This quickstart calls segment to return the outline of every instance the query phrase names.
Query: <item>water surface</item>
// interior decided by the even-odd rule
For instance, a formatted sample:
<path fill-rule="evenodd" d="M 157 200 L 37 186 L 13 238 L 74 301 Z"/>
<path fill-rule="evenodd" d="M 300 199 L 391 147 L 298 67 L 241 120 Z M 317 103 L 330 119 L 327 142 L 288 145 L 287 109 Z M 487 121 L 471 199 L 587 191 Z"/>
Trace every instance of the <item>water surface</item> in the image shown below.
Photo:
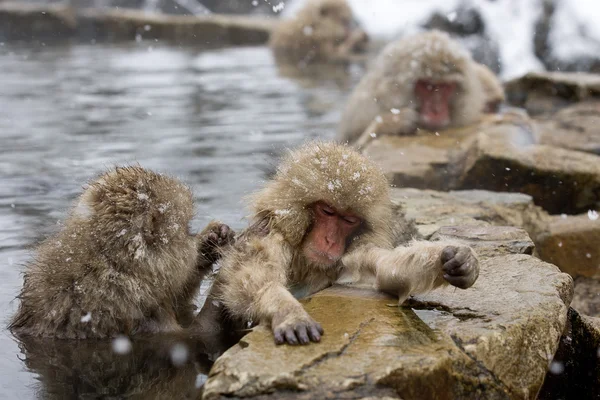
<path fill-rule="evenodd" d="M 0 306 L 3 328 L 18 304 L 14 298 L 20 288 L 22 267 L 30 255 L 31 246 L 60 227 L 60 223 L 83 184 L 106 168 L 116 164 L 133 163 L 178 177 L 190 185 L 196 196 L 197 214 L 192 227 L 198 229 L 215 217 L 238 229 L 244 225 L 242 197 L 257 188 L 283 148 L 293 146 L 313 137 L 331 138 L 350 83 L 327 78 L 301 81 L 282 76 L 265 47 L 205 51 L 197 49 L 160 46 L 156 43 L 137 43 L 130 45 L 61 45 L 46 47 L 0 44 L 0 254 Z M 6 330 L 1 331 L 0 342 L 0 397 L 18 399 L 49 397 L 62 398 L 106 385 L 118 388 L 123 382 L 114 379 L 121 369 L 154 363 L 152 382 L 172 379 L 176 387 L 196 373 L 201 381 L 202 369 L 196 364 L 194 370 L 180 369 L 182 375 L 161 377 L 161 365 L 155 353 L 133 352 L 130 361 L 109 358 L 104 345 L 85 344 L 75 349 L 47 344 L 27 343 L 27 349 L 42 349 L 48 357 L 24 363 L 17 343 Z M 97 362 L 113 378 L 90 376 L 85 367 Z M 86 382 L 93 377 L 99 382 Z"/>

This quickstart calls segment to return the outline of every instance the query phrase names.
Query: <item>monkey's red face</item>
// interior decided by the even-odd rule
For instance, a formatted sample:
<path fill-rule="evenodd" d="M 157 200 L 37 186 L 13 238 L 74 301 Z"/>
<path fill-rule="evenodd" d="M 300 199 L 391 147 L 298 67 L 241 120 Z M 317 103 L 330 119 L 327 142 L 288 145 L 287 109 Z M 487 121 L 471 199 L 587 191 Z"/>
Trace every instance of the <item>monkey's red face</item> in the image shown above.
<path fill-rule="evenodd" d="M 362 223 L 362 219 L 355 215 L 349 212 L 342 212 L 337 210 L 323 202 L 317 202 L 311 207 L 314 214 L 314 222 L 312 228 L 306 236 L 303 248 L 305 257 L 311 262 L 323 266 L 331 266 L 338 262 L 345 252 L 347 243 L 349 239 L 358 229 Z"/>
<path fill-rule="evenodd" d="M 415 86 L 414 92 L 418 102 L 420 125 L 427 129 L 445 129 L 451 122 L 450 103 L 457 89 L 457 84 L 453 82 L 432 82 L 425 80 L 418 80 Z"/>

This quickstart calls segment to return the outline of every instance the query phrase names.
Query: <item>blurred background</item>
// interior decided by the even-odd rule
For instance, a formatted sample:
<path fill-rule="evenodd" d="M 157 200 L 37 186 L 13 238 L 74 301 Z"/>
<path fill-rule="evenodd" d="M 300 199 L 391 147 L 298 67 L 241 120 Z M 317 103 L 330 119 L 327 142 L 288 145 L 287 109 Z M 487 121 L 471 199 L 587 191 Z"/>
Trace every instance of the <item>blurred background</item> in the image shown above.
<path fill-rule="evenodd" d="M 332 138 L 345 99 L 364 71 L 362 66 L 351 66 L 341 71 L 308 77 L 290 77 L 279 71 L 266 44 L 265 28 L 275 19 L 290 17 L 305 0 L 134 0 L 0 1 L 0 266 L 0 306 L 3 324 L 16 309 L 22 267 L 30 255 L 29 250 L 45 236 L 57 230 L 83 184 L 113 164 L 134 163 L 179 177 L 190 185 L 196 196 L 197 212 L 193 228 L 199 229 L 214 217 L 236 228 L 244 227 L 242 198 L 258 187 L 284 147 L 292 147 L 311 137 Z M 489 66 L 505 81 L 534 70 L 600 72 L 600 2 L 590 0 L 348 0 L 357 18 L 377 44 L 425 29 L 438 28 L 449 32 L 471 50 L 475 59 Z M 20 360 L 18 344 L 5 329 L 0 336 L 0 398 L 25 399 L 40 395 L 38 378 Z M 190 26 L 185 17 L 209 18 L 220 13 L 218 27 Z M 231 20 L 244 26 L 236 31 L 229 28 Z"/>

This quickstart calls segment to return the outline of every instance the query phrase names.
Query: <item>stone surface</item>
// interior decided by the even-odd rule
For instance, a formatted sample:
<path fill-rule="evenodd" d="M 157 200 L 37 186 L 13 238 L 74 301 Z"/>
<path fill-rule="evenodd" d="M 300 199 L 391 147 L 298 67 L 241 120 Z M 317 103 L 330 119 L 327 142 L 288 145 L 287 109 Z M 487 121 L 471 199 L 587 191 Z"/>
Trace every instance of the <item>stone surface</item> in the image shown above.
<path fill-rule="evenodd" d="M 505 114 L 485 117 L 479 124 L 463 128 L 444 131 L 438 134 L 422 131 L 413 136 L 384 136 L 369 140 L 362 149 L 363 153 L 381 165 L 390 182 L 397 187 L 426 188 L 440 190 L 465 189 L 483 189 L 495 191 L 518 192 L 531 195 L 536 203 L 553 214 L 566 213 L 575 214 L 600 205 L 600 156 L 536 143 L 538 129 L 536 122 L 516 110 L 507 110 Z M 572 140 L 580 145 L 586 140 Z M 553 136 L 545 133 L 544 137 Z"/>
<path fill-rule="evenodd" d="M 516 106 L 523 107 L 532 115 L 554 112 L 568 105 L 585 100 L 600 99 L 600 75 L 587 73 L 540 72 L 531 72 L 522 77 L 510 81 L 505 84 L 505 90 L 508 102 Z"/>
<path fill-rule="evenodd" d="M 530 144 L 523 136 L 524 132 L 515 127 L 508 129 L 502 126 L 495 126 L 477 134 L 476 139 L 463 160 L 462 172 L 457 185 L 461 189 L 475 188 L 496 191 L 522 192 L 531 195 L 536 203 L 552 214 L 567 213 L 573 214 L 600 206 L 600 156 L 543 145 Z"/>
<path fill-rule="evenodd" d="M 536 241 L 537 249 L 541 258 L 558 266 L 562 271 L 570 274 L 574 277 L 581 276 L 600 278 L 600 219 L 593 220 L 586 214 L 575 216 L 557 216 L 550 219 L 546 229 L 537 236 Z"/>
<path fill-rule="evenodd" d="M 11 40 L 31 40 L 48 41 L 70 37 L 76 33 L 76 19 L 73 9 L 63 4 L 47 5 L 10 1 L 8 2 L 0 2 L 0 41 Z"/>
<path fill-rule="evenodd" d="M 512 226 L 524 229 L 534 238 L 539 230 L 545 229 L 545 222 L 548 216 L 542 209 L 534 205 L 531 196 L 517 193 L 500 193 L 481 190 L 469 190 L 444 192 L 405 188 L 403 189 L 393 189 L 391 193 L 393 202 L 395 206 L 395 219 L 402 219 L 402 215 L 414 224 L 414 229 L 418 234 L 420 238 L 428 238 L 443 226 L 464 225 L 486 226 L 490 224 L 500 226 Z"/>
<path fill-rule="evenodd" d="M 155 14 L 146 14 L 142 12 L 130 10 L 96 10 L 88 9 L 80 12 L 79 19 L 79 36 L 102 40 L 135 40 L 137 35 L 147 39 L 158 39 L 210 47 L 226 45 L 250 45 L 266 43 L 275 20 L 267 18 L 212 14 L 204 16 L 179 16 Z"/>
<path fill-rule="evenodd" d="M 534 399 L 543 381 L 548 365 L 556 350 L 567 319 L 567 310 L 572 294 L 572 279 L 551 265 L 525 254 L 506 254 L 512 247 L 506 246 L 495 253 L 491 250 L 500 242 L 507 243 L 526 239 L 521 231 L 510 228 L 460 227 L 453 231 L 443 230 L 435 234 L 440 237 L 449 235 L 482 248 L 488 239 L 490 244 L 482 258 L 480 278 L 472 288 L 464 291 L 450 287 L 436 290 L 426 295 L 413 298 L 404 307 L 397 307 L 394 300 L 375 292 L 336 287 L 323 291 L 304 302 L 306 310 L 325 327 L 322 343 L 299 347 L 276 346 L 269 331 L 264 328 L 256 329 L 216 361 L 205 387 L 203 399 L 238 397 L 265 398 L 274 396 L 284 399 L 391 397 L 428 399 L 479 398 L 501 399 L 510 398 Z M 515 246 L 512 250 L 521 251 L 529 246 Z"/>
<path fill-rule="evenodd" d="M 51 5 L 30 4 L 12 1 L 0 3 L 0 39 L 5 40 L 45 40 L 74 38 L 80 40 L 132 41 L 141 39 L 173 41 L 177 44 L 188 44 L 206 47 L 214 47 L 230 45 L 252 45 L 263 44 L 267 42 L 272 28 L 276 22 L 275 18 L 211 14 L 198 16 L 151 14 L 136 10 L 104 8 L 100 9 L 86 8 L 74 10 L 62 4 Z"/>
<path fill-rule="evenodd" d="M 578 103 L 561 110 L 539 121 L 535 132 L 536 136 L 536 142 L 546 145 L 563 148 L 588 152 L 600 155 L 600 101 L 587 101 L 589 102 Z"/>

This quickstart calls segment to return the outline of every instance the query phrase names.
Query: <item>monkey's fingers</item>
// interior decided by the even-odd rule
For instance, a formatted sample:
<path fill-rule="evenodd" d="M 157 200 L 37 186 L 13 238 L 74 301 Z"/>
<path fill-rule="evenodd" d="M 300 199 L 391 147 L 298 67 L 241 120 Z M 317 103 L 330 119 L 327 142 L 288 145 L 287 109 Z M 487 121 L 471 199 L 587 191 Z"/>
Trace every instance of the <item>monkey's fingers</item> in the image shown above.
<path fill-rule="evenodd" d="M 299 339 L 300 344 L 308 344 L 310 341 L 308 335 L 306 326 L 304 324 L 300 324 L 295 328 L 297 338 Z"/>
<path fill-rule="evenodd" d="M 287 343 L 293 345 L 297 345 L 298 343 L 298 339 L 294 330 L 290 327 L 289 327 L 285 329 L 285 336 Z"/>
<path fill-rule="evenodd" d="M 446 274 L 442 275 L 450 284 L 454 286 L 462 289 L 466 289 L 470 287 L 473 283 L 471 278 L 468 276 L 463 275 L 459 276 L 453 276 Z"/>
<path fill-rule="evenodd" d="M 441 259 L 443 265 L 444 263 L 444 265 L 449 261 L 454 258 L 458 251 L 458 248 L 454 246 L 447 246 L 442 250 Z"/>
<path fill-rule="evenodd" d="M 319 342 L 324 331 L 320 324 L 318 323 L 313 323 L 309 328 L 308 332 L 310 336 L 310 339 L 314 342 Z"/>
<path fill-rule="evenodd" d="M 458 276 L 469 275 L 469 274 L 472 269 L 472 268 L 469 262 L 468 262 L 460 264 L 456 267 L 452 268 L 445 268 L 446 265 L 444 265 L 444 272 L 449 275 L 454 276 Z"/>
<path fill-rule="evenodd" d="M 273 330 L 274 335 L 274 339 L 276 344 L 279 345 L 283 344 L 285 341 L 283 334 L 283 330 L 281 328 L 277 328 Z"/>

